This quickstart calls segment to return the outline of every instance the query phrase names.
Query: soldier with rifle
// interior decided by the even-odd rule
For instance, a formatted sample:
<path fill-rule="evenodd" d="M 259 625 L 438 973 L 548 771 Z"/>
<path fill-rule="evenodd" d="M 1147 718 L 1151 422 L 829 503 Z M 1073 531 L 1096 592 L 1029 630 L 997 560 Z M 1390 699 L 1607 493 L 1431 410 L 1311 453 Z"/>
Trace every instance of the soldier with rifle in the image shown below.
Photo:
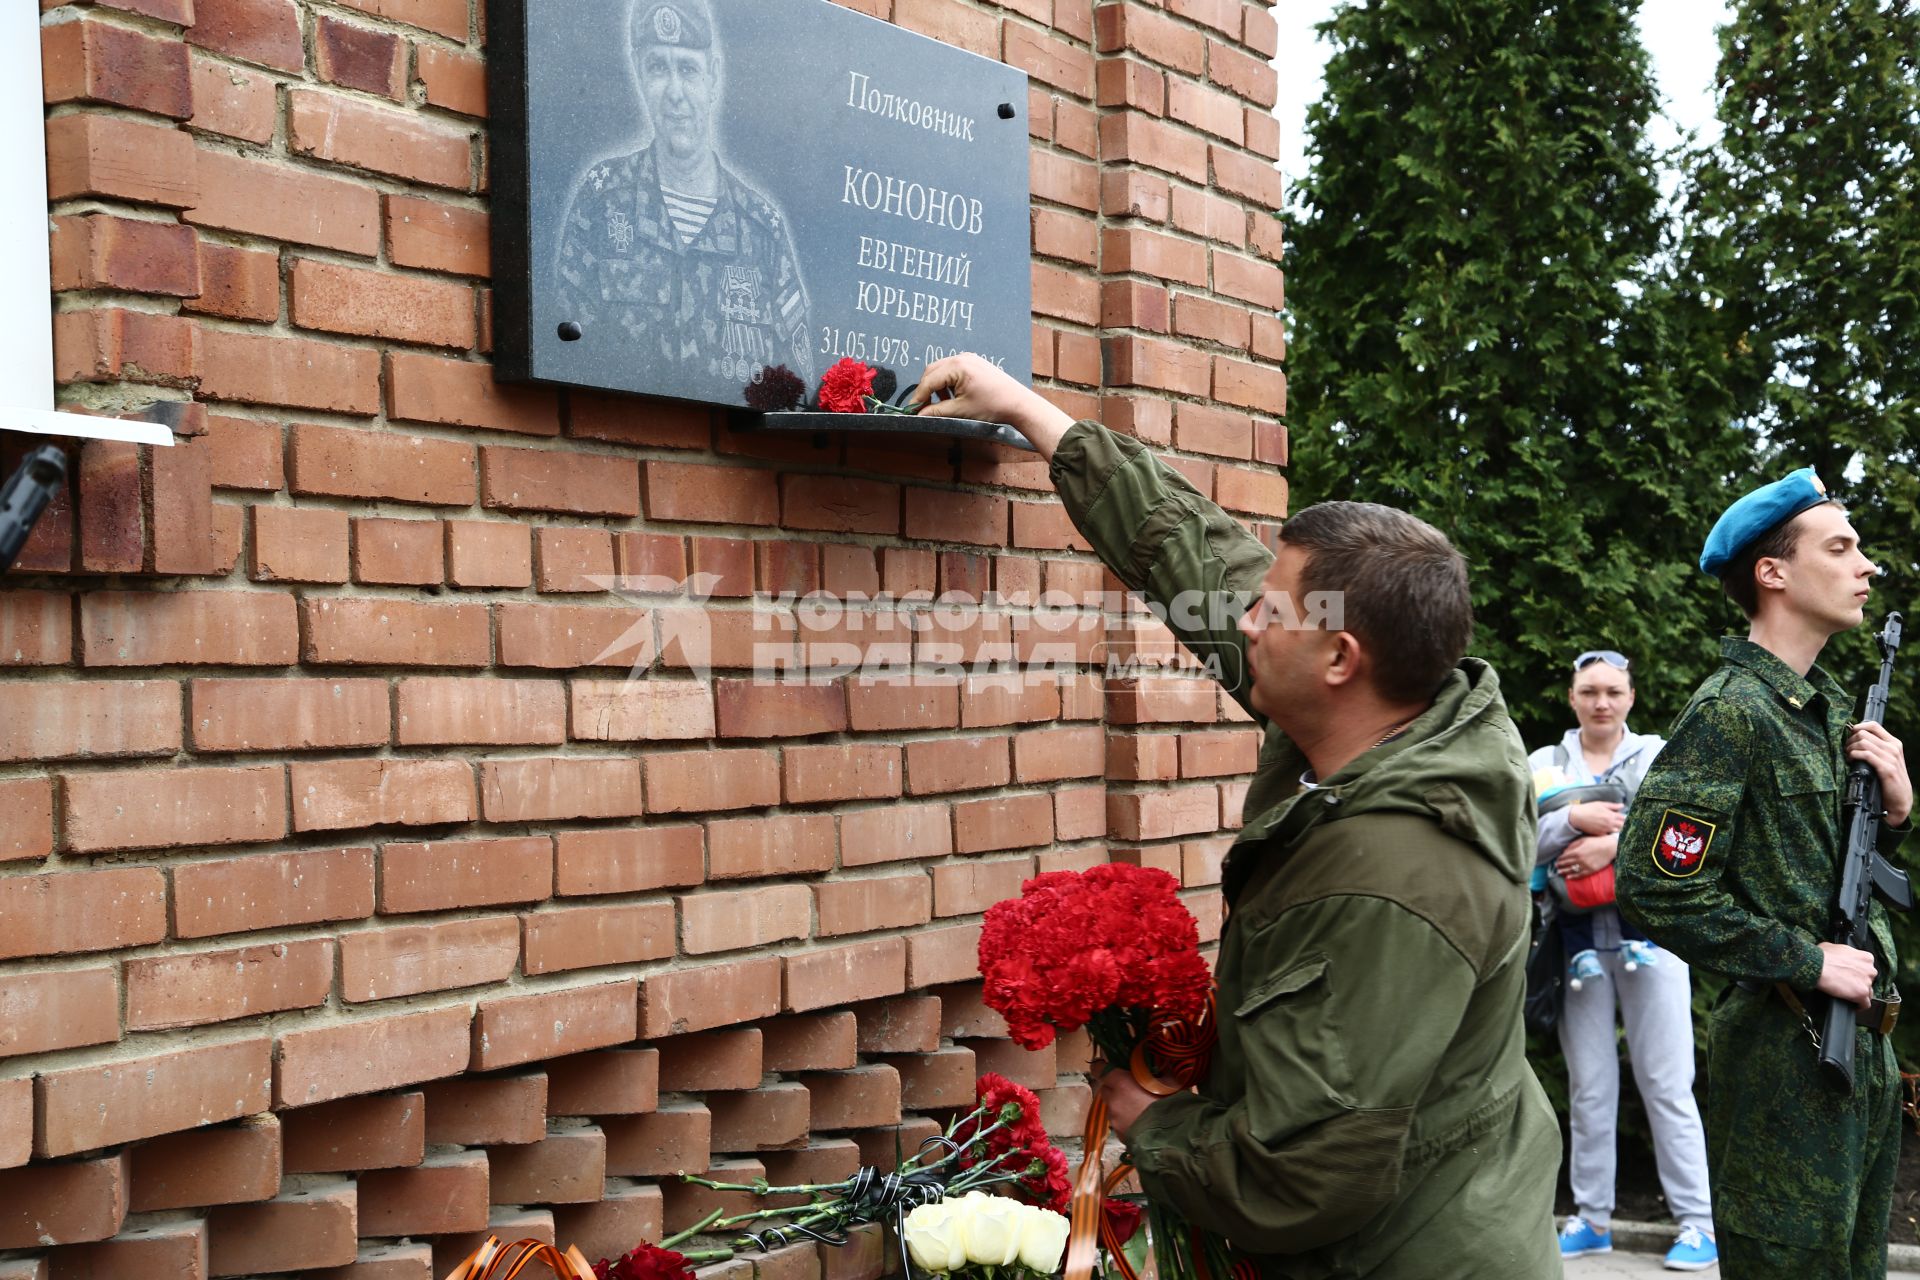
<path fill-rule="evenodd" d="M 1830 636 L 1860 626 L 1876 570 L 1846 516 L 1809 467 L 1739 498 L 1716 522 L 1699 561 L 1750 619 L 1748 637 L 1722 639 L 1723 665 L 1698 688 L 1638 793 L 1620 837 L 1616 892 L 1622 913 L 1687 963 L 1733 978 L 1713 1010 L 1709 1034 L 1707 1134 L 1718 1248 L 1729 1277 L 1856 1280 L 1886 1275 L 1887 1233 L 1899 1150 L 1900 1076 L 1889 1037 L 1899 1010 L 1895 951 L 1883 906 L 1871 888 L 1908 907 L 1905 880 L 1885 864 L 1906 833 L 1914 796 L 1901 745 L 1879 722 L 1899 631 L 1897 615 L 1882 635 L 1881 681 L 1857 724 L 1848 692 L 1815 663 Z"/>

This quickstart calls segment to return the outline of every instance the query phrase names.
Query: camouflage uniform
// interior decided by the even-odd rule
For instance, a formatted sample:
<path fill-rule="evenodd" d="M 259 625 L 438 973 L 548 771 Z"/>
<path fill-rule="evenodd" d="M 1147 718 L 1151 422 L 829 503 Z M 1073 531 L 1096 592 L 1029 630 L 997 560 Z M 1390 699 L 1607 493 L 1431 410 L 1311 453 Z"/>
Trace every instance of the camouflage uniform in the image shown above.
<path fill-rule="evenodd" d="M 1831 1280 L 1885 1275 L 1887 1232 L 1899 1143 L 1899 1074 L 1892 1047 L 1880 1034 L 1857 1028 L 1855 1088 L 1848 1094 L 1819 1068 L 1807 1028 L 1771 988 L 1778 982 L 1805 993 L 1814 990 L 1823 966 L 1818 941 L 1829 937 L 1839 870 L 1850 697 L 1817 665 L 1804 679 L 1769 651 L 1747 639 L 1723 639 L 1724 664 L 1695 693 L 1637 794 L 1619 841 L 1618 904 L 1650 937 L 1690 963 L 1757 984 L 1759 992 L 1731 984 L 1713 1011 L 1709 1034 L 1707 1131 L 1718 1247 L 1728 1276 Z M 1875 997 L 1891 996 L 1895 951 L 1883 906 L 1870 907 L 1871 946 L 1878 968 Z M 1905 831 L 1882 827 L 1880 850 L 1891 855 Z"/>
<path fill-rule="evenodd" d="M 664 375 L 662 389 L 686 397 L 738 404 L 747 385 L 766 366 L 784 364 L 810 386 L 814 380 L 806 294 L 785 220 L 771 201 L 721 164 L 718 203 L 692 243 L 684 243 L 668 216 L 651 147 L 595 165 L 576 192 L 563 227 L 558 261 L 559 319 L 578 322 L 586 334 L 617 326 L 640 364 Z"/>

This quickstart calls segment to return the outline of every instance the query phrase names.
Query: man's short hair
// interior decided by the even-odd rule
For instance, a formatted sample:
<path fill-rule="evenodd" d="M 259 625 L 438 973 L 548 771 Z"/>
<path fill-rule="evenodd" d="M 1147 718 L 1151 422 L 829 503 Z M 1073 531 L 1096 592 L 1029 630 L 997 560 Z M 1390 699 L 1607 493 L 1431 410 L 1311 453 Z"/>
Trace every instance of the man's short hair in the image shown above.
<path fill-rule="evenodd" d="M 1342 592 L 1344 629 L 1358 637 L 1372 659 L 1373 683 L 1382 696 L 1398 703 L 1430 700 L 1465 653 L 1472 639 L 1473 619 L 1465 560 L 1440 531 L 1410 514 L 1378 504 L 1340 501 L 1310 505 L 1284 522 L 1281 540 L 1307 553 L 1300 584 L 1301 593 Z"/>
<path fill-rule="evenodd" d="M 1837 500 L 1830 499 L 1796 514 L 1763 534 L 1730 560 L 1719 578 L 1723 589 L 1749 620 L 1758 614 L 1759 590 L 1754 574 L 1759 561 L 1764 558 L 1791 560 L 1795 558 L 1801 534 L 1800 521 L 1806 512 L 1826 507 L 1845 508 Z"/>

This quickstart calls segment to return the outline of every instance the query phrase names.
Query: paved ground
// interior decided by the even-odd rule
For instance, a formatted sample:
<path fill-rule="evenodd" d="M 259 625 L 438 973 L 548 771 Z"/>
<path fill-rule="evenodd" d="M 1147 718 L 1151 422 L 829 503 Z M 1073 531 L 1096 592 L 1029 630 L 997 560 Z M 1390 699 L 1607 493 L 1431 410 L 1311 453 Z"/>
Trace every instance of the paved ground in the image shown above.
<path fill-rule="evenodd" d="M 1717 1268 L 1701 1273 L 1668 1272 L 1663 1268 L 1661 1254 L 1628 1252 L 1617 1250 L 1613 1254 L 1575 1259 L 1565 1265 L 1566 1280 L 1614 1280 L 1619 1277 L 1667 1277 L 1671 1280 L 1686 1274 L 1700 1274 L 1711 1278 L 1720 1275 Z M 1920 1272 L 1892 1271 L 1889 1276 L 1920 1276 Z"/>

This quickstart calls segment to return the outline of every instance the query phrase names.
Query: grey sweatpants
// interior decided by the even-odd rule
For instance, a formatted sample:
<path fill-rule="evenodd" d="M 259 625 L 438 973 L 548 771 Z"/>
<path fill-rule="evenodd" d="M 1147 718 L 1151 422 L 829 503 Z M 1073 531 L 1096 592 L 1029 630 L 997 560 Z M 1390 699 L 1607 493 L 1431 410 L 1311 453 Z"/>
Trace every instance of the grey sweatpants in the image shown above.
<path fill-rule="evenodd" d="M 1634 1079 L 1651 1121 L 1660 1180 L 1671 1213 L 1678 1222 L 1711 1233 L 1713 1225 L 1704 1132 L 1693 1090 L 1695 1064 L 1689 968 L 1669 951 L 1657 950 L 1657 963 L 1628 974 L 1621 966 L 1618 914 L 1610 909 L 1594 913 L 1595 941 L 1606 976 L 1566 995 L 1558 1032 L 1569 1072 L 1571 1147 L 1570 1181 L 1577 1212 L 1599 1229 L 1608 1229 L 1614 1209 L 1620 1079 L 1615 1009 L 1624 1023 Z"/>

